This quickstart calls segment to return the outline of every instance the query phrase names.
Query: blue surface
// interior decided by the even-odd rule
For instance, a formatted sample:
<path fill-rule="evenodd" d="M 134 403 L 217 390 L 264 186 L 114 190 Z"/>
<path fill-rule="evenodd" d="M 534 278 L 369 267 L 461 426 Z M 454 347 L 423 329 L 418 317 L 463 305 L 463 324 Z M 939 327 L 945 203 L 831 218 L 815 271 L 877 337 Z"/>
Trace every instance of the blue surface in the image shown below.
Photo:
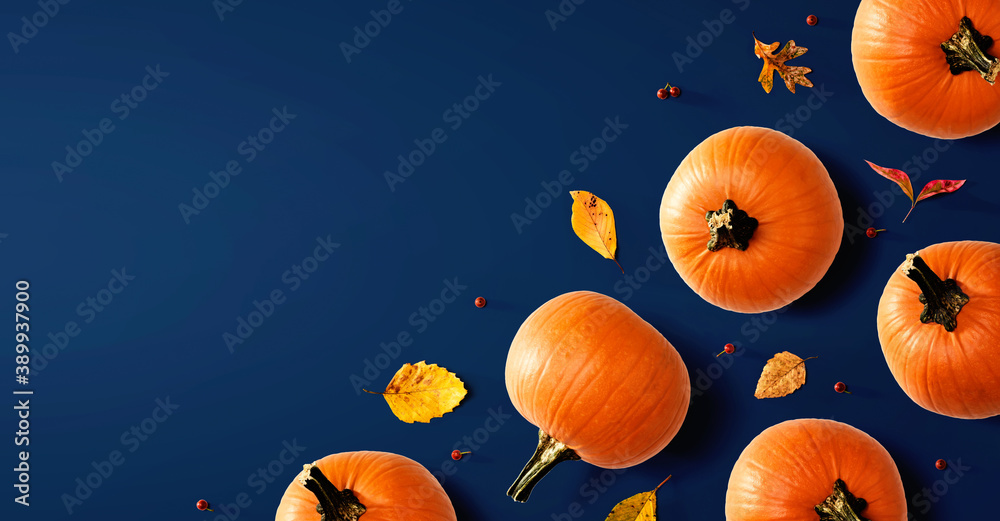
<path fill-rule="evenodd" d="M 871 434 L 890 451 L 900 470 L 914 520 L 980 519 L 995 490 L 1000 420 L 962 421 L 924 412 L 903 394 L 884 363 L 875 329 L 876 306 L 885 282 L 906 253 L 937 242 L 968 239 L 1000 241 L 1000 229 L 979 224 L 997 217 L 996 129 L 947 147 L 897 127 L 875 114 L 858 87 L 850 59 L 850 34 L 857 3 L 817 1 L 585 2 L 551 26 L 545 10 L 559 11 L 559 2 L 401 2 L 401 10 L 348 62 L 342 49 L 387 1 L 335 6 L 325 2 L 245 1 L 218 16 L 211 0 L 143 2 L 73 0 L 4 57 L 0 253 L 7 306 L 14 306 L 15 280 L 30 280 L 31 349 L 54 355 L 35 360 L 30 380 L 30 508 L 14 504 L 8 470 L 3 519 L 269 519 L 300 465 L 334 452 L 368 449 L 401 453 L 438 472 L 462 520 L 601 520 L 618 501 L 674 476 L 659 492 L 660 514 L 671 520 L 721 519 L 730 469 L 744 446 L 764 428 L 789 418 L 818 417 L 847 422 Z M 571 232 L 569 188 L 593 191 L 610 203 L 617 215 L 620 262 L 631 278 L 661 247 L 657 209 L 669 176 L 688 151 L 713 132 L 741 124 L 779 128 L 809 146 L 827 166 L 842 199 L 849 232 L 826 279 L 782 314 L 741 315 L 714 308 L 689 291 L 668 263 L 630 288 L 615 265 L 590 250 Z M 504 495 L 536 444 L 536 429 L 512 410 L 502 378 L 508 345 L 524 317 L 549 298 L 581 288 L 616 296 L 659 329 L 682 354 L 697 390 L 681 433 L 659 456 L 617 475 L 579 462 L 564 463 L 543 480 L 525 505 Z M 424 359 L 460 374 L 471 390 L 459 409 L 428 424 L 405 424 L 393 417 L 382 398 L 357 392 L 352 374 L 381 389 L 400 364 Z M 909 169 L 918 187 L 933 178 L 969 178 L 962 191 L 923 202 L 901 226 L 907 208 L 900 195 L 874 224 L 890 230 L 872 241 L 858 234 L 859 214 L 893 185 L 870 170 L 863 160 Z M 779 82 L 768 96 L 756 81 L 762 64 L 753 54 L 752 30 L 763 42 L 797 40 L 816 87 L 791 94 Z M 765 359 L 782 349 L 812 357 L 806 387 L 783 399 L 758 401 L 751 396 Z M 565 169 L 574 180 L 519 230 L 511 220 Z M 114 127 L 71 172 L 56 173 L 51 165 L 101 125 Z M 280 302 L 246 339 L 229 347 L 224 339 L 277 289 Z M 4 2 L 0 27 L 14 33 L 41 8 L 33 1 Z M 401 182 L 388 183 L 385 171 L 398 172 L 399 159 L 435 137 L 434 151 Z M 96 467 L 114 471 L 70 510 L 64 503 Z M 578 151 L 618 118 L 620 134 L 591 160 Z M 16 464 L 14 410 L 2 413 L 4 466 Z M 290 270 L 318 251 L 317 240 L 338 244 L 307 279 Z M 211 199 L 194 199 L 232 160 L 229 184 Z M 441 468 L 467 437 L 478 447 L 447 476 Z M 940 457 L 970 467 L 952 484 L 932 464 Z M 725 369 L 714 356 L 726 342 L 739 342 L 745 351 Z M 681 98 L 661 101 L 653 93 L 668 81 L 684 89 Z M 390 360 L 380 346 L 404 334 L 412 341 Z M 262 131 L 285 106 L 290 114 L 274 135 Z M 449 284 L 461 286 L 453 304 L 435 303 Z M 146 81 L 133 108 L 118 99 Z M 200 497 L 213 502 L 216 516 L 193 508 Z M 837 380 L 849 382 L 853 396 L 831 391 Z M 257 135 L 270 142 L 260 150 L 242 142 Z M 491 414 L 513 414 L 493 433 Z M 132 278 L 125 287 L 111 281 L 115 269 Z M 202 206 L 185 220 L 179 204 Z M 926 154 L 932 164 L 916 167 L 910 158 Z M 471 305 L 480 294 L 490 301 L 484 310 Z M 455 103 L 476 107 L 456 117 Z M 86 299 L 103 298 L 99 313 Z M 169 399 L 171 415 L 155 409 Z M 10 350 L 3 371 L 14 372 Z"/>

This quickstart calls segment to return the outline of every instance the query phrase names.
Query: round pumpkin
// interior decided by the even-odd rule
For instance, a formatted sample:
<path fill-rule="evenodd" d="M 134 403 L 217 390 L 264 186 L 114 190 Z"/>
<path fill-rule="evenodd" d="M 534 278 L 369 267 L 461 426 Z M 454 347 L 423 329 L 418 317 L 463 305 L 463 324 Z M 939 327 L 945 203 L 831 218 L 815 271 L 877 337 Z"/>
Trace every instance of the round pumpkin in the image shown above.
<path fill-rule="evenodd" d="M 705 300 L 724 309 L 744 313 L 758 313 L 778 309 L 798 299 L 816 285 L 830 267 L 841 243 L 844 224 L 840 201 L 835 187 L 824 165 L 808 148 L 789 136 L 774 130 L 756 127 L 736 127 L 714 134 L 695 147 L 682 161 L 667 184 L 660 206 L 660 228 L 668 257 L 684 282 Z"/>
<path fill-rule="evenodd" d="M 514 407 L 529 422 L 540 428 L 538 449 L 507 493 L 517 501 L 526 501 L 533 487 L 549 470 L 561 461 L 579 459 L 597 466 L 610 469 L 631 467 L 648 459 L 663 449 L 677 433 L 687 413 L 691 389 L 687 369 L 678 352 L 656 329 L 623 304 L 610 297 L 589 291 L 578 291 L 561 295 L 546 302 L 525 320 L 512 341 L 505 368 L 506 387 Z"/>
<path fill-rule="evenodd" d="M 962 241 L 935 244 L 908 256 L 888 280 L 878 306 L 877 323 L 878 335 L 888 367 L 903 391 L 919 406 L 939 414 L 962 419 L 980 419 L 1000 414 L 1000 361 L 995 352 L 1000 340 L 1000 244 L 975 241 Z"/>
<path fill-rule="evenodd" d="M 816 521 L 821 508 L 824 513 L 833 512 L 833 516 L 818 519 L 856 520 L 860 516 L 871 521 L 905 521 L 907 517 L 906 497 L 899 473 L 891 456 L 875 439 L 855 427 L 831 420 L 817 419 L 794 419 L 769 427 L 751 441 L 738 458 L 729 480 L 725 507 L 726 521 Z M 846 498 L 841 507 L 830 506 L 831 499 Z"/>
<path fill-rule="evenodd" d="M 458 521 L 451 501 L 439 483 L 429 471 L 417 462 L 397 454 L 369 451 L 335 453 L 306 466 L 285 489 L 276 513 L 276 521 L 377 521 Z M 326 515 L 325 519 L 316 511 L 319 504 Z"/>
<path fill-rule="evenodd" d="M 993 86 L 1000 66 L 992 38 L 1000 38 L 1000 10 L 994 0 L 863 0 L 856 14 L 851 43 L 853 65 L 863 93 L 875 111 L 900 127 L 927 136 L 945 139 L 957 139 L 981 133 L 1000 123 L 1000 87 Z"/>

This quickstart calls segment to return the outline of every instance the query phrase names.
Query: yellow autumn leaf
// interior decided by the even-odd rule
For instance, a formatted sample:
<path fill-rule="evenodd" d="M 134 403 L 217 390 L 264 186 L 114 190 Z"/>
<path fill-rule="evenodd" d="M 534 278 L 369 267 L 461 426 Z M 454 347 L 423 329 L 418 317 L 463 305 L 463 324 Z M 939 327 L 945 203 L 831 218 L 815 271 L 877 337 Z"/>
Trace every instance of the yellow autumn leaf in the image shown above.
<path fill-rule="evenodd" d="M 672 477 L 669 476 L 650 492 L 643 492 L 632 496 L 622 501 L 616 505 L 607 517 L 605 521 L 655 521 L 657 517 L 656 514 L 656 491 Z"/>
<path fill-rule="evenodd" d="M 441 417 L 458 406 L 467 393 L 464 384 L 455 374 L 435 364 L 428 365 L 423 361 L 414 364 L 405 363 L 397 372 L 383 393 L 364 391 L 373 394 L 382 394 L 394 414 L 401 420 L 408 423 L 418 422 L 429 423 L 431 419 Z"/>
<path fill-rule="evenodd" d="M 624 271 L 616 259 L 617 237 L 613 211 L 605 201 L 587 191 L 569 191 L 574 200 L 571 219 L 573 230 L 581 240 L 604 257 L 615 261 L 624 274 Z"/>
<path fill-rule="evenodd" d="M 793 393 L 805 383 L 806 379 L 805 361 L 816 357 L 804 359 L 786 351 L 777 354 L 766 363 L 758 382 L 754 396 L 759 399 L 783 397 Z"/>

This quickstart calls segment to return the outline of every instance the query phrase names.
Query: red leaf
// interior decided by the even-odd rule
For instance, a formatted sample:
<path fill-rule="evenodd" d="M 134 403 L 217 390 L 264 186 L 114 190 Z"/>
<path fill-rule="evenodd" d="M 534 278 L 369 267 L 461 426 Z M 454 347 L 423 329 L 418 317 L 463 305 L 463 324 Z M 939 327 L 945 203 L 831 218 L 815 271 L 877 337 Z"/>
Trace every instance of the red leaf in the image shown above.
<path fill-rule="evenodd" d="M 903 191 L 910 199 L 915 204 L 913 193 L 913 189 L 909 178 L 907 174 L 901 170 L 886 168 L 876 165 L 871 162 L 866 160 L 869 166 L 884 177 L 895 182 L 901 187 Z"/>
<path fill-rule="evenodd" d="M 928 183 L 921 191 L 916 199 L 917 202 L 940 193 L 950 193 L 955 191 L 965 184 L 965 180 L 933 180 Z"/>

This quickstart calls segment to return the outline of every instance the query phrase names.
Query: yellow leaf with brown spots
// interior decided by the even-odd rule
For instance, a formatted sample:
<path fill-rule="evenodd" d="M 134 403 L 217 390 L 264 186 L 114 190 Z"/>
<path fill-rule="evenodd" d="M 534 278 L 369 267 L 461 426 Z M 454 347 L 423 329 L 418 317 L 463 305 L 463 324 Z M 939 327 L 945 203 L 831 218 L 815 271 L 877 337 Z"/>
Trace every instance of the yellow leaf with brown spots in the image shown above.
<path fill-rule="evenodd" d="M 759 399 L 782 397 L 792 393 L 802 386 L 806 380 L 805 361 L 816 357 L 804 359 L 786 351 L 777 354 L 766 363 L 756 388 L 755 397 Z"/>
<path fill-rule="evenodd" d="M 384 393 L 367 392 L 373 394 L 382 394 L 394 414 L 401 420 L 408 423 L 418 422 L 429 423 L 431 419 L 441 417 L 458 406 L 467 393 L 464 384 L 455 374 L 435 364 L 428 365 L 422 361 L 415 364 L 404 364 L 397 372 L 388 385 Z"/>
<path fill-rule="evenodd" d="M 651 491 L 647 492 L 643 492 L 632 496 L 618 503 L 607 517 L 605 521 L 654 521 L 657 519 L 656 510 L 656 492 L 672 476 L 668 476 L 663 482 Z"/>
<path fill-rule="evenodd" d="M 572 211 L 571 223 L 574 231 L 580 239 L 607 259 L 616 260 L 617 238 L 613 211 L 605 201 L 587 191 L 569 191 L 574 200 Z M 619 268 L 624 272 L 619 263 Z"/>

